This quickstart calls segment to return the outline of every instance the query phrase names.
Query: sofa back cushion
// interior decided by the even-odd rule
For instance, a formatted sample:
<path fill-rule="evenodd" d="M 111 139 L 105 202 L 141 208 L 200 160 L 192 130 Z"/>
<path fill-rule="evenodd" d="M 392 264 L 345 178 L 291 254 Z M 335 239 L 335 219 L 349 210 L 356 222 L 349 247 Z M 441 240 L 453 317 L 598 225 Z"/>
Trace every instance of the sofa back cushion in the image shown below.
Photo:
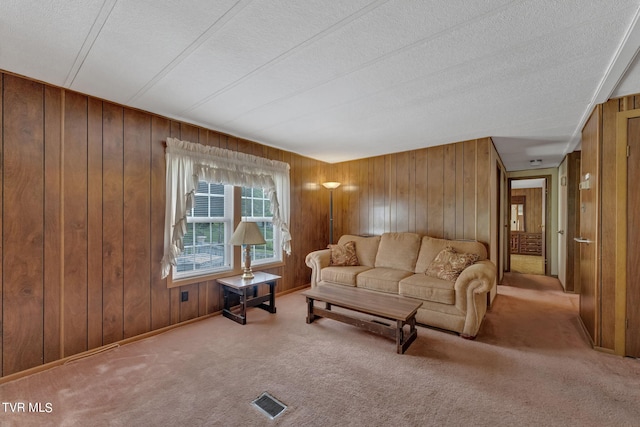
<path fill-rule="evenodd" d="M 375 260 L 375 267 L 389 268 L 413 272 L 414 270 L 421 242 L 420 235 L 413 233 L 384 233 L 381 237 L 377 254 Z"/>
<path fill-rule="evenodd" d="M 452 240 L 435 238 L 428 236 L 423 236 L 422 242 L 417 260 L 415 264 L 415 273 L 425 273 L 429 266 L 436 257 L 445 247 L 450 246 L 455 249 L 457 253 L 466 253 L 477 254 L 480 261 L 487 259 L 487 251 L 485 245 L 478 241 L 462 240 Z"/>
<path fill-rule="evenodd" d="M 351 241 L 355 242 L 355 247 L 359 265 L 373 267 L 375 262 L 377 252 L 380 241 L 380 236 L 374 236 L 366 237 L 354 235 L 344 235 L 339 238 L 338 245 L 344 245 L 348 242 Z"/>

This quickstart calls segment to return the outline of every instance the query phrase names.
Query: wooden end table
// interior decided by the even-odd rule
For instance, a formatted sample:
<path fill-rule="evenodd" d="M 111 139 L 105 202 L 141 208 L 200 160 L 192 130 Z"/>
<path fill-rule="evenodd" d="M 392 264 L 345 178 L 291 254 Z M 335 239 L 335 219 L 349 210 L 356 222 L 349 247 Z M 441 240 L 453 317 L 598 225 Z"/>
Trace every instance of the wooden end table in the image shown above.
<path fill-rule="evenodd" d="M 224 278 L 217 279 L 217 282 L 222 286 L 224 298 L 223 315 L 228 318 L 243 325 L 246 324 L 246 309 L 250 307 L 257 307 L 272 313 L 276 313 L 275 298 L 275 286 L 280 276 L 262 272 L 254 272 L 254 279 L 242 279 L 240 275 Z M 268 285 L 269 293 L 258 297 L 257 292 L 259 285 Z M 239 305 L 231 306 L 230 295 L 239 295 Z M 233 311 L 239 311 L 239 314 Z"/>
<path fill-rule="evenodd" d="M 403 354 L 417 336 L 415 314 L 422 305 L 421 301 L 401 296 L 381 293 L 358 288 L 348 287 L 329 286 L 325 285 L 313 288 L 302 293 L 306 298 L 308 308 L 306 321 L 311 324 L 316 318 L 323 317 L 330 318 L 345 323 L 350 324 L 395 340 L 397 354 Z M 339 313 L 332 310 L 332 305 L 341 308 L 374 316 L 390 321 L 389 324 L 376 320 L 370 320 L 344 313 Z M 314 306 L 314 301 L 325 302 L 326 308 Z M 404 330 L 405 325 L 409 325 L 407 334 Z"/>

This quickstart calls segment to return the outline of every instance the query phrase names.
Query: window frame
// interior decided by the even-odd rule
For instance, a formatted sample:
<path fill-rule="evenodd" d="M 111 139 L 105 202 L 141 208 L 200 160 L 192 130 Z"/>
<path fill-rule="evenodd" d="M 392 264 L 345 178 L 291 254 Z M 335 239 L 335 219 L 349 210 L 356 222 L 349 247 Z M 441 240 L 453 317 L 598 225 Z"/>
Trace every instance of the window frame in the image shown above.
<path fill-rule="evenodd" d="M 172 288 L 210 281 L 220 278 L 242 274 L 243 260 L 242 248 L 239 246 L 234 246 L 226 245 L 231 255 L 230 260 L 231 264 L 231 268 L 226 270 L 207 273 L 189 275 L 188 277 L 174 277 L 173 266 L 167 278 L 167 288 Z M 232 195 L 231 199 L 232 211 L 232 217 L 233 225 L 229 235 L 229 238 L 242 219 L 242 186 L 230 185 Z M 284 252 L 280 246 L 281 232 L 277 227 L 274 227 L 274 246 L 276 233 L 279 245 L 274 247 L 274 251 L 277 251 L 281 259 L 277 260 L 271 260 L 267 262 L 254 262 L 252 259 L 252 266 L 258 266 L 262 269 L 267 269 L 285 266 Z"/>
<path fill-rule="evenodd" d="M 241 194 L 244 189 L 252 190 L 249 198 L 243 194 L 241 196 L 241 211 L 242 219 L 258 223 L 262 222 L 271 224 L 272 234 L 271 244 L 272 244 L 274 256 L 269 258 L 255 259 L 255 247 L 264 245 L 254 245 L 251 251 L 252 258 L 251 263 L 252 266 L 262 266 L 277 263 L 281 263 L 283 259 L 283 251 L 277 249 L 281 248 L 281 233 L 273 222 L 273 213 L 270 206 L 269 208 L 272 216 L 264 216 L 265 212 L 265 204 L 270 203 L 270 201 L 266 194 L 264 189 L 260 189 L 263 193 L 261 197 L 256 197 L 254 193 L 257 188 L 255 187 L 241 187 Z M 251 215 L 245 215 L 242 211 L 244 200 L 262 200 L 262 212 L 263 216 L 254 216 L 254 208 L 253 203 L 250 209 Z M 266 241 L 268 236 L 264 236 Z"/>

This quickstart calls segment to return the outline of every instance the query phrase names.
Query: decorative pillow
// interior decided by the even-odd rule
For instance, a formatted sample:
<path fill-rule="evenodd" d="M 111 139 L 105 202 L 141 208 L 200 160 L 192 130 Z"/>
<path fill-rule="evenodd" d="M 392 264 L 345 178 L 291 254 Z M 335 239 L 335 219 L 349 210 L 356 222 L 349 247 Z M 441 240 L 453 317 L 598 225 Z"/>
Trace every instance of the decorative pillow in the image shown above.
<path fill-rule="evenodd" d="M 450 246 L 448 246 L 441 250 L 429 266 L 425 272 L 426 275 L 450 281 L 455 281 L 464 269 L 478 261 L 479 257 L 477 254 L 465 253 L 457 253 L 455 249 Z"/>
<path fill-rule="evenodd" d="M 328 245 L 328 247 L 331 251 L 330 266 L 358 266 L 359 264 L 358 259 L 356 253 L 356 245 L 354 241 L 350 241 L 342 245 L 337 244 L 333 245 Z"/>

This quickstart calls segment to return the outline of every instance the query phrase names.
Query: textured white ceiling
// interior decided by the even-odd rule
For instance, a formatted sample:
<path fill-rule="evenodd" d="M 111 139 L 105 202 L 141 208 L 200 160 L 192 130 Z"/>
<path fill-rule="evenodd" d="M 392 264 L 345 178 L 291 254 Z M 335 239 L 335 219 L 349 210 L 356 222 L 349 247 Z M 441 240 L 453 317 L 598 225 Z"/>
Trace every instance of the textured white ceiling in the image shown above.
<path fill-rule="evenodd" d="M 0 68 L 126 105 L 197 124 L 329 162 L 335 162 L 491 136 L 508 170 L 530 169 L 529 160 L 542 159 L 541 168 L 556 166 L 579 143 L 580 129 L 594 105 L 614 96 L 640 92 L 640 65 L 633 61 L 640 44 L 640 28 L 636 28 L 640 0 L 520 0 L 439 0 L 215 0 L 2 0 L 0 19 Z"/>

